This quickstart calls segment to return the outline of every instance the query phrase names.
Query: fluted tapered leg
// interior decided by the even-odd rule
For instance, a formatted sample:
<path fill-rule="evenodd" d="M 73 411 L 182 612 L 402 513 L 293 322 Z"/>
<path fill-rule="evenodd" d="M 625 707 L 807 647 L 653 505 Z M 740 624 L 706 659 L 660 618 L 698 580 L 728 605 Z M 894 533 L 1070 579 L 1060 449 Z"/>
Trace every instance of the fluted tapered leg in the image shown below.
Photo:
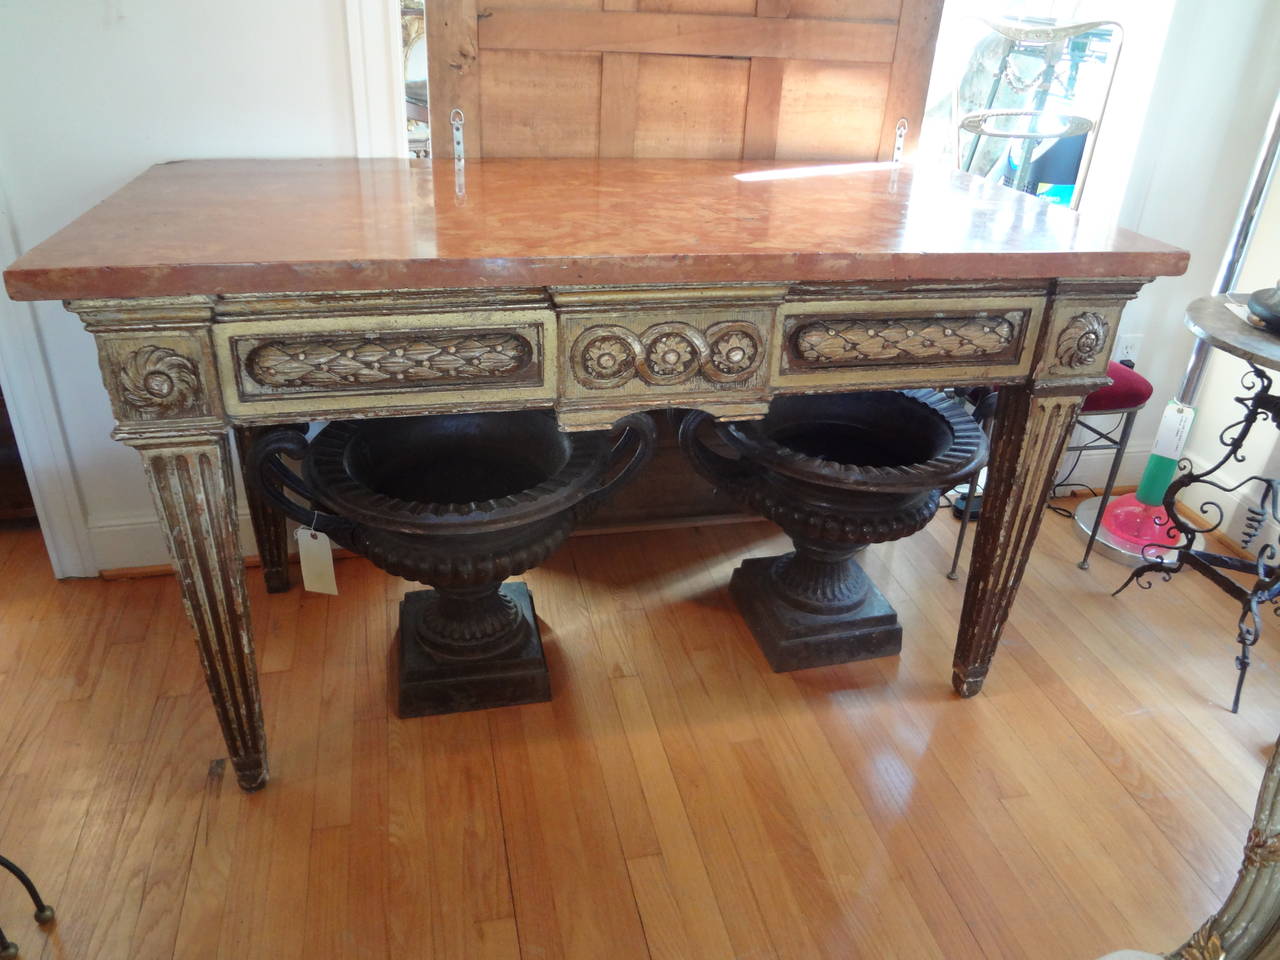
<path fill-rule="evenodd" d="M 268 771 L 258 678 L 243 573 L 243 561 L 237 533 L 235 495 L 227 434 L 220 432 L 126 440 L 140 451 L 177 571 L 185 606 L 193 627 L 208 687 L 240 786 L 247 791 L 257 790 L 267 783 Z"/>
<path fill-rule="evenodd" d="M 237 449 L 245 482 L 245 494 L 267 591 L 271 593 L 287 592 L 291 587 L 288 546 L 287 523 L 285 515 L 269 505 L 253 482 L 249 481 L 246 461 L 251 445 L 258 434 L 276 428 L 268 427 L 235 427 Z"/>
<path fill-rule="evenodd" d="M 1055 471 L 1083 398 L 1077 395 L 1037 395 L 1027 386 L 1014 386 L 1001 388 L 982 510 L 974 544 L 953 667 L 953 687 L 962 696 L 972 696 L 980 692 L 1040 526 Z"/>

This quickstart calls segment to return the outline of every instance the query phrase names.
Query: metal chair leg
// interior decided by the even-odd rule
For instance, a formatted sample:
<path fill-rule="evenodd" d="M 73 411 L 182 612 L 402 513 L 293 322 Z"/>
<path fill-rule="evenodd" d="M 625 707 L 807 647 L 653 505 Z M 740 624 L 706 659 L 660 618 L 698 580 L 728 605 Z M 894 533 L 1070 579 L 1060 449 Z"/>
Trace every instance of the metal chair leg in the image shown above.
<path fill-rule="evenodd" d="M 31 899 L 35 908 L 34 917 L 38 924 L 44 925 L 52 922 L 55 918 L 54 908 L 44 902 L 34 884 L 23 870 L 6 858 L 0 855 L 0 866 L 12 874 L 21 882 Z M 0 957 L 4 956 L 1 952 Z"/>
<path fill-rule="evenodd" d="M 1121 434 L 1116 443 L 1116 448 L 1093 526 L 1090 533 L 1082 560 L 1078 564 L 1079 569 L 1088 569 L 1090 555 L 1098 535 L 1122 460 L 1128 444 L 1137 413 L 1136 409 L 1125 413 Z"/>
<path fill-rule="evenodd" d="M 20 949 L 17 943 L 9 940 L 1 928 L 0 930 L 0 960 L 10 960 L 19 956 Z"/>
<path fill-rule="evenodd" d="M 965 499 L 965 503 L 951 567 L 946 576 L 953 581 L 958 579 L 958 566 L 967 530 L 973 511 L 973 507 L 980 470 L 971 477 Z"/>

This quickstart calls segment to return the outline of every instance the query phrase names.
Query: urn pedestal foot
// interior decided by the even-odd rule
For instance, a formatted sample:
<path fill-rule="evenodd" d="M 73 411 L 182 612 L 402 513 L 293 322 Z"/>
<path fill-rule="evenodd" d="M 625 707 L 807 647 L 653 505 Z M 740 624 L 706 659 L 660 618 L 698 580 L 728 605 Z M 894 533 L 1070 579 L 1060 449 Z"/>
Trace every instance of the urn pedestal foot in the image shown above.
<path fill-rule="evenodd" d="M 551 699 L 549 676 L 529 588 L 521 582 L 503 583 L 499 593 L 515 606 L 519 620 L 516 629 L 519 635 L 514 645 L 497 655 L 469 660 L 438 656 L 422 641 L 423 626 L 436 599 L 434 590 L 408 592 L 401 603 L 396 672 L 397 715 L 404 718 L 547 701 Z"/>
<path fill-rule="evenodd" d="M 746 559 L 733 573 L 730 584 L 731 595 L 772 669 L 777 673 L 895 655 L 901 651 L 902 629 L 895 610 L 873 583 L 867 580 L 865 597 L 855 610 L 842 609 L 827 613 L 805 610 L 788 601 L 778 588 L 773 572 L 780 557 Z"/>

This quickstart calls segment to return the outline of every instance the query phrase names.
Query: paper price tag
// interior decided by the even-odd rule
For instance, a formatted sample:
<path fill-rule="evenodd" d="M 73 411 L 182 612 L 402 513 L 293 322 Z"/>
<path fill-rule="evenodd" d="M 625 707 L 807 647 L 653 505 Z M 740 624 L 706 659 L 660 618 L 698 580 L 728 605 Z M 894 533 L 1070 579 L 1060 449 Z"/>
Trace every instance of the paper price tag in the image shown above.
<path fill-rule="evenodd" d="M 295 532 L 304 587 L 305 591 L 337 595 L 337 590 L 331 541 L 327 535 L 311 528 L 299 527 Z"/>
<path fill-rule="evenodd" d="M 1194 407 L 1186 406 L 1171 401 L 1166 408 L 1153 443 L 1152 453 L 1173 460 L 1179 459 L 1185 446 L 1194 417 Z"/>

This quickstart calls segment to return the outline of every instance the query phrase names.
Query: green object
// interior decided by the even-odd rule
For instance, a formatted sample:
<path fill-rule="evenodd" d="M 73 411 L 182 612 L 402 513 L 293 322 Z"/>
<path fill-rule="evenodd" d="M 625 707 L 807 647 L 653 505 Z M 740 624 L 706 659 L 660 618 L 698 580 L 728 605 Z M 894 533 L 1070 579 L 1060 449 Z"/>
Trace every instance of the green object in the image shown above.
<path fill-rule="evenodd" d="M 1176 474 L 1178 460 L 1153 453 L 1149 457 L 1135 495 L 1139 502 L 1149 506 L 1161 506 L 1164 494 Z"/>

